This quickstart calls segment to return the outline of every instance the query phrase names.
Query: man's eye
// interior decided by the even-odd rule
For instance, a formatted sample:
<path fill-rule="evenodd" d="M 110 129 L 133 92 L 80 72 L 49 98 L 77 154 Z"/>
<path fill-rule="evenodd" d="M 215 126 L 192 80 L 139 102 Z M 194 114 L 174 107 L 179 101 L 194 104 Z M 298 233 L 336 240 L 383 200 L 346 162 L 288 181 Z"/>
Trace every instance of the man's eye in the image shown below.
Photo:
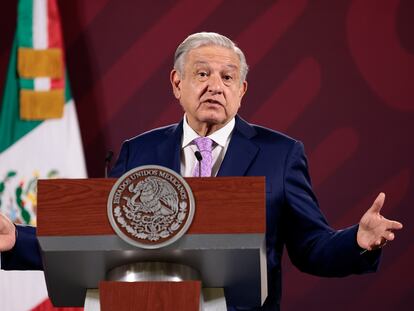
<path fill-rule="evenodd" d="M 207 77 L 208 76 L 207 72 L 200 72 L 197 74 L 201 77 Z"/>
<path fill-rule="evenodd" d="M 234 78 L 230 75 L 224 75 L 223 78 L 224 80 L 229 81 L 233 79 Z"/>

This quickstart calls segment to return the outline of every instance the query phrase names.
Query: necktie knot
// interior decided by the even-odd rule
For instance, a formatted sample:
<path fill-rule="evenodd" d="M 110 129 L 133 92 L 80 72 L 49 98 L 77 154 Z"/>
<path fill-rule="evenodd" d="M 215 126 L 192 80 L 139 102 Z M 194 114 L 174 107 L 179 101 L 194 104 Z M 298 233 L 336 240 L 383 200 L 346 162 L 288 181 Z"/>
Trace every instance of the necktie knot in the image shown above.
<path fill-rule="evenodd" d="M 197 162 L 196 165 L 193 176 L 198 177 L 198 176 L 205 177 L 210 177 L 212 172 L 212 166 L 213 162 L 212 155 L 212 148 L 213 142 L 210 138 L 206 137 L 199 137 L 193 140 L 193 141 L 196 145 L 202 156 L 202 158 L 201 163 Z M 200 171 L 201 168 L 201 173 Z"/>
<path fill-rule="evenodd" d="M 206 137 L 199 137 L 194 139 L 194 143 L 196 144 L 198 148 L 201 153 L 206 152 L 211 152 L 212 150 L 212 145 L 213 141 L 210 138 Z"/>

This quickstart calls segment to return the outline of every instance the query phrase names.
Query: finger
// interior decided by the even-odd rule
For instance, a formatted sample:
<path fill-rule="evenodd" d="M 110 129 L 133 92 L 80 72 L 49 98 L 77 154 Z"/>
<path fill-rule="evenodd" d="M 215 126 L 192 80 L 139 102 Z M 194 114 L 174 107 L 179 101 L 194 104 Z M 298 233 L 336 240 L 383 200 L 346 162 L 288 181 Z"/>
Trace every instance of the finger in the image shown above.
<path fill-rule="evenodd" d="M 396 230 L 401 230 L 403 227 L 402 223 L 401 223 L 397 221 L 391 220 L 384 218 L 383 219 L 383 224 L 385 228 L 383 229 L 391 231 Z"/>
<path fill-rule="evenodd" d="M 395 235 L 394 233 L 390 231 L 386 231 L 383 236 L 384 239 L 388 241 L 391 241 L 395 239 Z"/>
<path fill-rule="evenodd" d="M 381 248 L 386 245 L 388 240 L 386 238 L 382 237 L 380 239 L 376 240 L 374 244 L 371 248 L 373 251 L 373 249 L 377 249 Z"/>
<path fill-rule="evenodd" d="M 12 236 L 0 236 L 0 252 L 2 252 L 10 250 L 15 244 L 15 238 Z"/>
<path fill-rule="evenodd" d="M 1 233 L 5 230 L 6 230 L 8 222 L 6 218 L 3 214 L 0 213 L 0 233 Z"/>
<path fill-rule="evenodd" d="M 390 230 L 399 230 L 403 228 L 403 227 L 402 223 L 401 223 L 397 221 L 395 221 L 389 220 L 387 224 L 387 229 Z"/>
<path fill-rule="evenodd" d="M 6 235 L 15 230 L 15 228 L 12 222 L 4 215 L 0 213 L 0 234 Z"/>
<path fill-rule="evenodd" d="M 384 237 L 382 237 L 378 239 L 375 243 L 375 245 L 380 246 L 384 244 L 385 242 L 386 244 L 387 239 Z"/>
<path fill-rule="evenodd" d="M 371 211 L 375 213 L 379 213 L 384 203 L 385 199 L 385 195 L 382 191 L 377 197 L 374 202 L 370 208 Z"/>

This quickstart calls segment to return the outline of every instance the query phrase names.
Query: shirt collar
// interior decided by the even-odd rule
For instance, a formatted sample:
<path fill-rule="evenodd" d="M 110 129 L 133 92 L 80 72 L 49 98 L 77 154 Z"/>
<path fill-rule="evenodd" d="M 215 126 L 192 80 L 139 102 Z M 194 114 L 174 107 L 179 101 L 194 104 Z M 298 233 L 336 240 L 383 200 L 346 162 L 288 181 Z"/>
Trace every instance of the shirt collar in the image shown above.
<path fill-rule="evenodd" d="M 225 148 L 226 143 L 234 128 L 235 124 L 235 118 L 233 117 L 225 126 L 211 134 L 207 136 L 211 139 L 217 144 Z M 193 140 L 199 136 L 188 124 L 186 119 L 186 115 L 184 115 L 183 122 L 183 131 L 182 148 L 183 148 L 190 144 Z"/>

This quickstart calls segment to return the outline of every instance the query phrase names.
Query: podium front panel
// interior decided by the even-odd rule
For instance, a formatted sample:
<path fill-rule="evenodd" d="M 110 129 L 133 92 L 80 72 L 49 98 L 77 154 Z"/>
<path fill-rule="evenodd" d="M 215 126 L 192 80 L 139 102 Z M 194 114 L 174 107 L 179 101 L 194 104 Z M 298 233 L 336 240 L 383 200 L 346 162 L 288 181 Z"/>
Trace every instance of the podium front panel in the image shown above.
<path fill-rule="evenodd" d="M 187 234 L 169 246 L 160 249 L 150 250 L 139 249 L 125 242 L 114 233 L 106 217 L 106 199 L 115 179 L 59 180 L 39 180 L 38 198 L 39 214 L 38 235 L 41 248 L 49 294 L 55 306 L 83 306 L 87 288 L 98 288 L 99 282 L 105 279 L 107 272 L 115 267 L 137 262 L 167 262 L 187 265 L 197 270 L 201 275 L 203 287 L 223 287 L 229 304 L 239 306 L 260 306 L 267 296 L 266 252 L 265 241 L 265 185 L 263 177 L 218 177 L 216 178 L 187 178 L 196 198 L 196 213 L 192 224 Z"/>

